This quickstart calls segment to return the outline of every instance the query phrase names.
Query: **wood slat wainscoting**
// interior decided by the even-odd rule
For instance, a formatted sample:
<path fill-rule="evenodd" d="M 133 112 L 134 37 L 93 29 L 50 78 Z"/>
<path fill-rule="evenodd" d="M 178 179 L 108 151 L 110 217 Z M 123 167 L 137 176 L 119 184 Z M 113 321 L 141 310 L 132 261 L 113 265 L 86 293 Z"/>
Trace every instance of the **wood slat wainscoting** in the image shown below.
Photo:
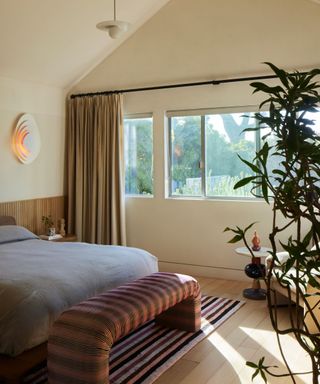
<path fill-rule="evenodd" d="M 35 234 L 41 234 L 45 233 L 45 228 L 41 220 L 43 215 L 46 216 L 51 215 L 56 229 L 59 230 L 60 226 L 60 219 L 65 217 L 66 208 L 65 210 L 66 199 L 65 196 L 57 196 L 53 197 L 43 198 L 0 203 L 0 215 L 8 216 L 12 216 L 16 219 L 17 225 L 23 226 L 27 228 Z"/>

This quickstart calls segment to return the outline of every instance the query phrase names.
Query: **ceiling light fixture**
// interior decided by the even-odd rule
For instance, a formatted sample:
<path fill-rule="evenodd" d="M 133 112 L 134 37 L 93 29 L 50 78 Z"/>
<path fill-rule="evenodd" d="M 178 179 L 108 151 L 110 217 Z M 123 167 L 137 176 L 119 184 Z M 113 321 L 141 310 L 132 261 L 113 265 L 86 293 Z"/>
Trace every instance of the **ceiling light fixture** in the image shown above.
<path fill-rule="evenodd" d="M 121 37 L 128 29 L 130 25 L 128 22 L 116 20 L 116 0 L 114 0 L 114 19 L 112 20 L 107 21 L 103 21 L 97 24 L 96 27 L 101 30 L 103 31 L 107 31 L 108 32 L 110 37 L 114 39 Z"/>

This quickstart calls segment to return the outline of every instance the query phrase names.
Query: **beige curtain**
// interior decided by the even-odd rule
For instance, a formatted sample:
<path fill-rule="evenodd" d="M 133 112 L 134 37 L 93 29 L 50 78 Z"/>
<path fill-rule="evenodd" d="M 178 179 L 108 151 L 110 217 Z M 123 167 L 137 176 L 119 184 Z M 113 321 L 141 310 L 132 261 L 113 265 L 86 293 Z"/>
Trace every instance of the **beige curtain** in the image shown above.
<path fill-rule="evenodd" d="M 101 244 L 115 244 L 126 245 L 125 228 L 124 201 L 124 193 L 123 136 L 123 98 L 121 94 L 78 97 L 68 100 L 68 110 L 66 140 L 66 184 L 68 200 L 67 215 L 67 228 L 69 233 L 76 233 L 80 241 Z"/>

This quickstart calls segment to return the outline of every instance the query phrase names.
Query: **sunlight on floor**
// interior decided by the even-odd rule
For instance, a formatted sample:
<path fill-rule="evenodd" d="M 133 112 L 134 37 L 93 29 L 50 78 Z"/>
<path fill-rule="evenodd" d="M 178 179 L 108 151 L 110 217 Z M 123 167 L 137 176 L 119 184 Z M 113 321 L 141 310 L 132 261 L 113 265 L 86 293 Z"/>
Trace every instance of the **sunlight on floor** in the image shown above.
<path fill-rule="evenodd" d="M 254 370 L 246 365 L 246 361 L 258 362 L 261 357 L 265 356 L 266 365 L 275 366 L 280 368 L 274 372 L 286 373 L 286 369 L 281 357 L 280 349 L 274 346 L 277 346 L 276 333 L 272 330 L 246 327 L 242 326 L 236 328 L 232 331 L 241 343 L 233 345 L 224 338 L 217 330 L 206 337 L 213 347 L 226 359 L 223 364 L 205 384 L 214 384 L 222 382 L 225 384 L 232 383 L 246 384 L 250 383 Z M 291 335 L 287 335 L 281 338 L 285 345 L 285 349 L 289 362 L 296 372 L 304 372 L 310 369 L 310 363 L 306 354 Z M 268 384 L 286 384 L 292 382 L 288 377 L 280 378 L 268 377 Z M 310 375 L 299 375 L 297 378 L 297 383 L 302 384 L 308 384 L 312 383 Z M 253 380 L 253 384 L 263 384 L 264 380 L 259 376 Z M 209 333 L 212 328 L 211 324 L 206 324 L 206 319 L 201 319 Z M 231 337 L 231 341 L 236 340 L 236 337 Z M 259 347 L 257 352 L 257 346 Z"/>
<path fill-rule="evenodd" d="M 215 348 L 219 350 L 220 353 L 228 359 L 228 361 L 240 379 L 240 383 L 246 384 L 250 382 L 251 377 L 247 375 L 240 375 L 240 370 L 244 367 L 246 363 L 246 359 L 236 350 L 228 343 L 225 340 L 222 336 L 221 337 L 217 331 L 211 335 L 206 339 L 213 344 Z M 208 381 L 208 384 L 217 383 L 217 379 L 216 374 L 213 380 Z M 221 377 L 221 382 L 223 382 L 223 377 Z"/>
<path fill-rule="evenodd" d="M 280 349 L 274 347 L 277 342 L 276 333 L 272 330 L 254 328 L 250 328 L 241 326 L 240 329 L 247 334 L 247 336 L 255 342 L 261 345 L 265 352 L 267 365 L 276 365 L 280 367 L 279 371 L 284 372 L 285 370 L 285 366 L 282 359 Z M 291 368 L 295 372 L 304 372 L 313 370 L 312 369 L 310 360 L 307 354 L 298 343 L 293 336 L 288 334 L 280 337 L 281 342 L 284 347 L 284 352 Z M 310 376 L 306 375 L 298 375 L 301 384 L 302 383 L 310 384 Z M 287 379 L 288 383 L 291 380 Z M 271 360 L 273 355 L 273 361 Z"/>

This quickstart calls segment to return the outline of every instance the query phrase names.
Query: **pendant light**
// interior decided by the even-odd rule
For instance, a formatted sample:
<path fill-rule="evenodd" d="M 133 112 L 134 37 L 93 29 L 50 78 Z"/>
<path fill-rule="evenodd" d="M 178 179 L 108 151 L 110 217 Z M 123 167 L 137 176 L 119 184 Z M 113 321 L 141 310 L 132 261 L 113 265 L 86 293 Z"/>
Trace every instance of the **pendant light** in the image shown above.
<path fill-rule="evenodd" d="M 96 27 L 101 30 L 103 31 L 107 31 L 108 32 L 110 37 L 114 39 L 121 37 L 128 29 L 130 25 L 128 22 L 116 20 L 116 0 L 114 0 L 114 19 L 112 20 L 107 21 L 103 21 L 97 24 Z"/>

